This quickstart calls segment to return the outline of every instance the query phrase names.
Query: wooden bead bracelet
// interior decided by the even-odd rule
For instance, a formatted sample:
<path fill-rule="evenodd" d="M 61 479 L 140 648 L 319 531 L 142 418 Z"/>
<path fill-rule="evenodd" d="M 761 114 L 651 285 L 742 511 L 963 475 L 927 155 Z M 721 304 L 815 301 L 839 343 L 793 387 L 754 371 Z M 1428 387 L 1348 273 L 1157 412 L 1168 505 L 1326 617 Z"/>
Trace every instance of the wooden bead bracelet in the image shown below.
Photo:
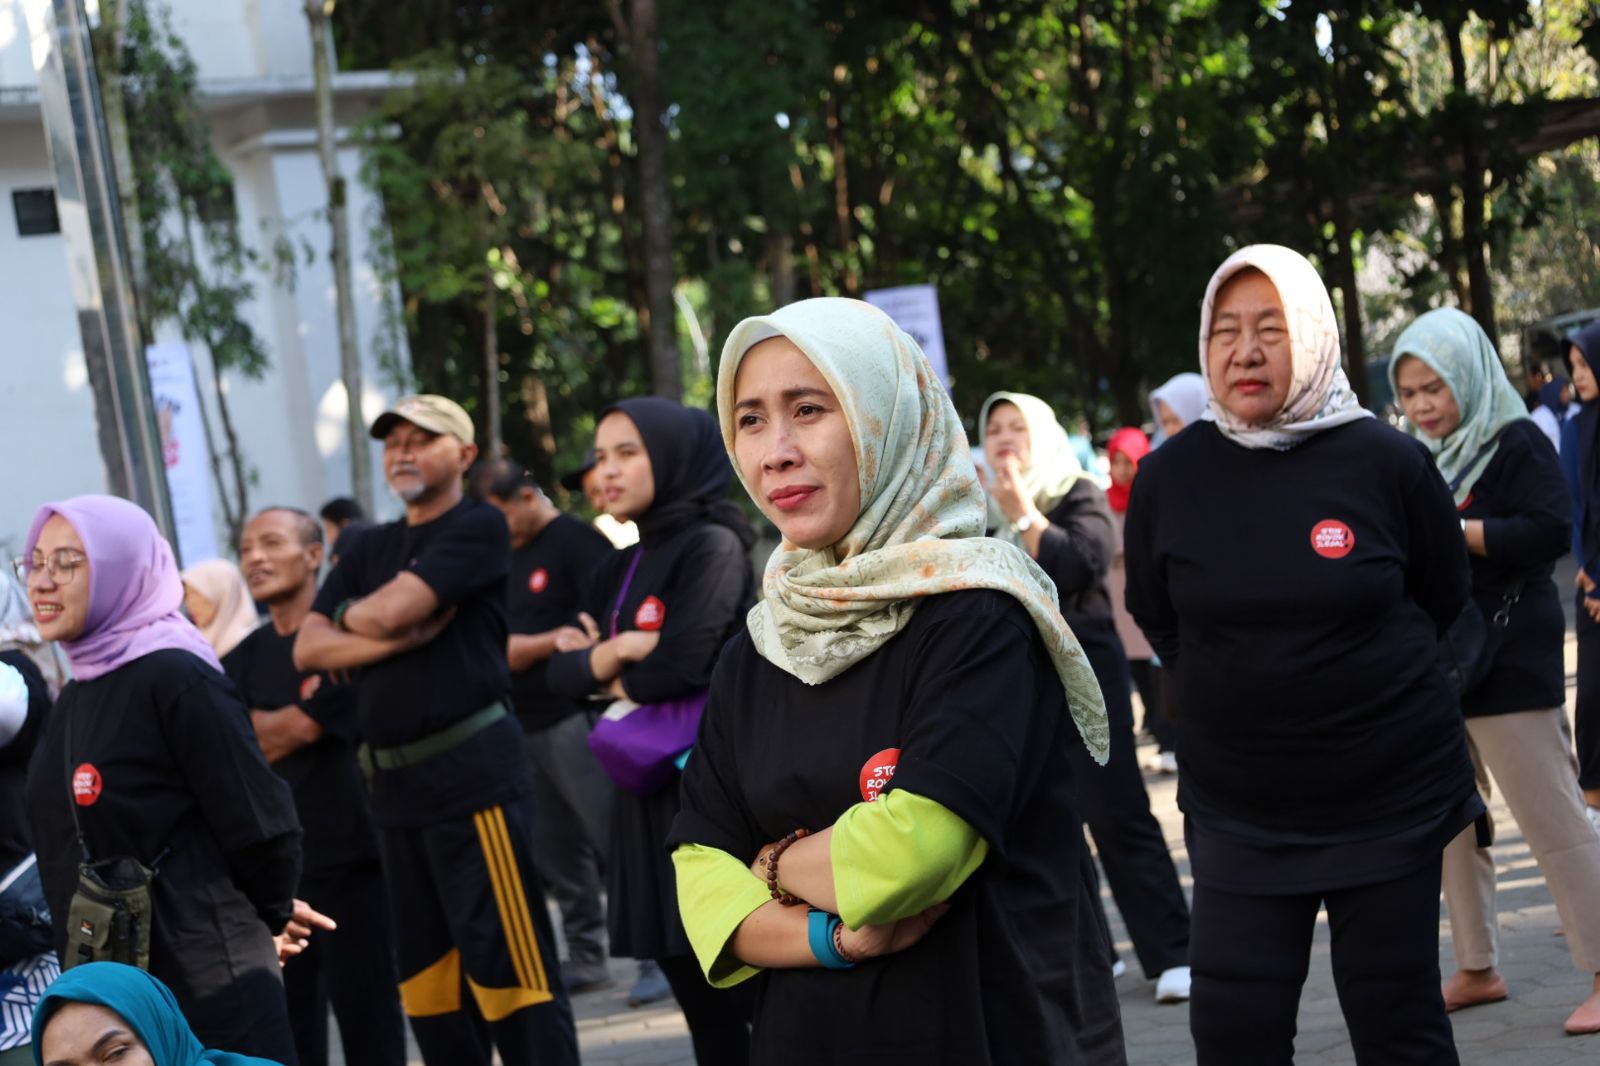
<path fill-rule="evenodd" d="M 767 882 L 771 898 L 778 901 L 784 906 L 792 906 L 802 902 L 799 898 L 784 891 L 778 884 L 778 863 L 783 852 L 800 839 L 810 834 L 808 830 L 801 828 L 793 830 L 775 844 L 767 853 L 764 860 L 767 873 Z"/>

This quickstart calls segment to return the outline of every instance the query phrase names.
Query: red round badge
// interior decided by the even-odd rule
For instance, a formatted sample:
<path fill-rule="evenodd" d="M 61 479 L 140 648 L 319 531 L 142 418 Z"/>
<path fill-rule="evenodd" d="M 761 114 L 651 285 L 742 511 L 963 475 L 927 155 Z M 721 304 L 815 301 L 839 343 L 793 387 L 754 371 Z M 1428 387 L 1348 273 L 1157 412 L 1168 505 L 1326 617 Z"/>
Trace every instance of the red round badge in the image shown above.
<path fill-rule="evenodd" d="M 1311 546 L 1318 555 L 1330 559 L 1340 559 L 1350 554 L 1355 544 L 1354 534 L 1350 527 L 1341 521 L 1329 519 L 1316 523 L 1311 533 Z"/>
<path fill-rule="evenodd" d="M 859 781 L 861 794 L 865 802 L 873 802 L 894 776 L 901 752 L 900 748 L 889 748 L 880 751 L 871 756 L 862 767 Z"/>
<path fill-rule="evenodd" d="M 536 594 L 541 593 L 548 587 L 549 577 L 547 570 L 543 568 L 538 568 L 531 573 L 528 583 L 530 591 Z"/>
<path fill-rule="evenodd" d="M 72 788 L 75 801 L 79 806 L 91 806 L 96 803 L 102 793 L 102 778 L 96 767 L 89 763 L 84 763 L 77 767 L 72 776 Z"/>
<path fill-rule="evenodd" d="M 664 623 L 666 609 L 664 603 L 658 598 L 652 595 L 646 598 L 637 609 L 634 621 L 637 629 L 648 631 L 660 630 Z"/>
<path fill-rule="evenodd" d="M 320 687 L 322 680 L 320 674 L 312 674 L 303 678 L 299 687 L 299 697 L 302 702 L 310 701 Z"/>

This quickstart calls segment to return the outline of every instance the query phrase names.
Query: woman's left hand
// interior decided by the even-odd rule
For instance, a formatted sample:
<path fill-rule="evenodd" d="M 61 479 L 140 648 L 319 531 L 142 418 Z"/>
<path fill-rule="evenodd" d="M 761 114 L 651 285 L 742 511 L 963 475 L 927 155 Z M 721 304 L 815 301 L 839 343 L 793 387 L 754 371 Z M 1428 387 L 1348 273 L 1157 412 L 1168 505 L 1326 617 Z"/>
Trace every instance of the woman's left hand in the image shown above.
<path fill-rule="evenodd" d="M 861 960 L 892 954 L 909 948 L 926 936 L 935 922 L 951 909 L 949 903 L 938 903 L 913 916 L 891 923 L 864 926 L 854 931 L 845 926 L 840 932 L 840 945 L 851 960 Z"/>
<path fill-rule="evenodd" d="M 998 468 L 988 480 L 988 490 L 1008 520 L 1015 523 L 1035 509 L 1033 501 L 1024 495 L 1021 470 L 1015 456 L 1007 454 L 1000 458 Z"/>
<path fill-rule="evenodd" d="M 304 951 L 314 930 L 332 931 L 337 928 L 336 922 L 331 918 L 314 910 L 307 902 L 297 899 L 293 903 L 292 917 L 282 933 L 274 938 L 281 967 L 294 956 Z"/>

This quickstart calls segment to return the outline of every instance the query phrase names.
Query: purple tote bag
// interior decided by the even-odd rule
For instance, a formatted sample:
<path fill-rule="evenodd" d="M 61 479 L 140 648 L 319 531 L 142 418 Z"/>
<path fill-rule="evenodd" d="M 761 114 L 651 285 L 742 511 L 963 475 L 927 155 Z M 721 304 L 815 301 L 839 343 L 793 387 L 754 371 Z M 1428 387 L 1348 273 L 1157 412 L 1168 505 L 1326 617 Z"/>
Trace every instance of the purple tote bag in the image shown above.
<path fill-rule="evenodd" d="M 619 787 L 641 796 L 653 794 L 668 784 L 678 771 L 678 758 L 693 746 L 708 694 L 702 693 L 649 704 L 638 704 L 624 700 L 615 701 L 596 723 L 588 737 L 588 743 L 603 768 Z"/>
<path fill-rule="evenodd" d="M 593 727 L 587 742 L 605 771 L 620 788 L 645 797 L 665 788 L 679 768 L 681 758 L 693 746 L 708 694 L 703 692 L 649 704 L 637 704 L 630 700 L 618 700 L 611 705 Z M 642 547 L 636 550 L 613 606 L 610 619 L 610 637 L 616 637 L 619 611 L 643 553 Z"/>

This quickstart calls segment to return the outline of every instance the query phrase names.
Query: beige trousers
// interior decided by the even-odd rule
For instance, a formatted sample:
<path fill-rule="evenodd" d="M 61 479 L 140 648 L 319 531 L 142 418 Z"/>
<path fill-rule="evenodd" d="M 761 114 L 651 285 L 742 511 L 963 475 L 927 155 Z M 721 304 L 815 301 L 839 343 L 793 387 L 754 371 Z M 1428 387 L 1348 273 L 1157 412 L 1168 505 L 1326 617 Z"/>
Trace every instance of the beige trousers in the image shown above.
<path fill-rule="evenodd" d="M 1500 789 L 1549 887 L 1575 967 L 1586 974 L 1600 973 L 1600 837 L 1587 818 L 1564 708 L 1466 719 L 1469 747 L 1484 801 L 1491 797 L 1490 773 Z M 1489 850 L 1476 847 L 1475 827 L 1470 826 L 1449 844 L 1443 855 L 1442 883 L 1458 969 L 1481 970 L 1497 965 L 1496 866 Z"/>

